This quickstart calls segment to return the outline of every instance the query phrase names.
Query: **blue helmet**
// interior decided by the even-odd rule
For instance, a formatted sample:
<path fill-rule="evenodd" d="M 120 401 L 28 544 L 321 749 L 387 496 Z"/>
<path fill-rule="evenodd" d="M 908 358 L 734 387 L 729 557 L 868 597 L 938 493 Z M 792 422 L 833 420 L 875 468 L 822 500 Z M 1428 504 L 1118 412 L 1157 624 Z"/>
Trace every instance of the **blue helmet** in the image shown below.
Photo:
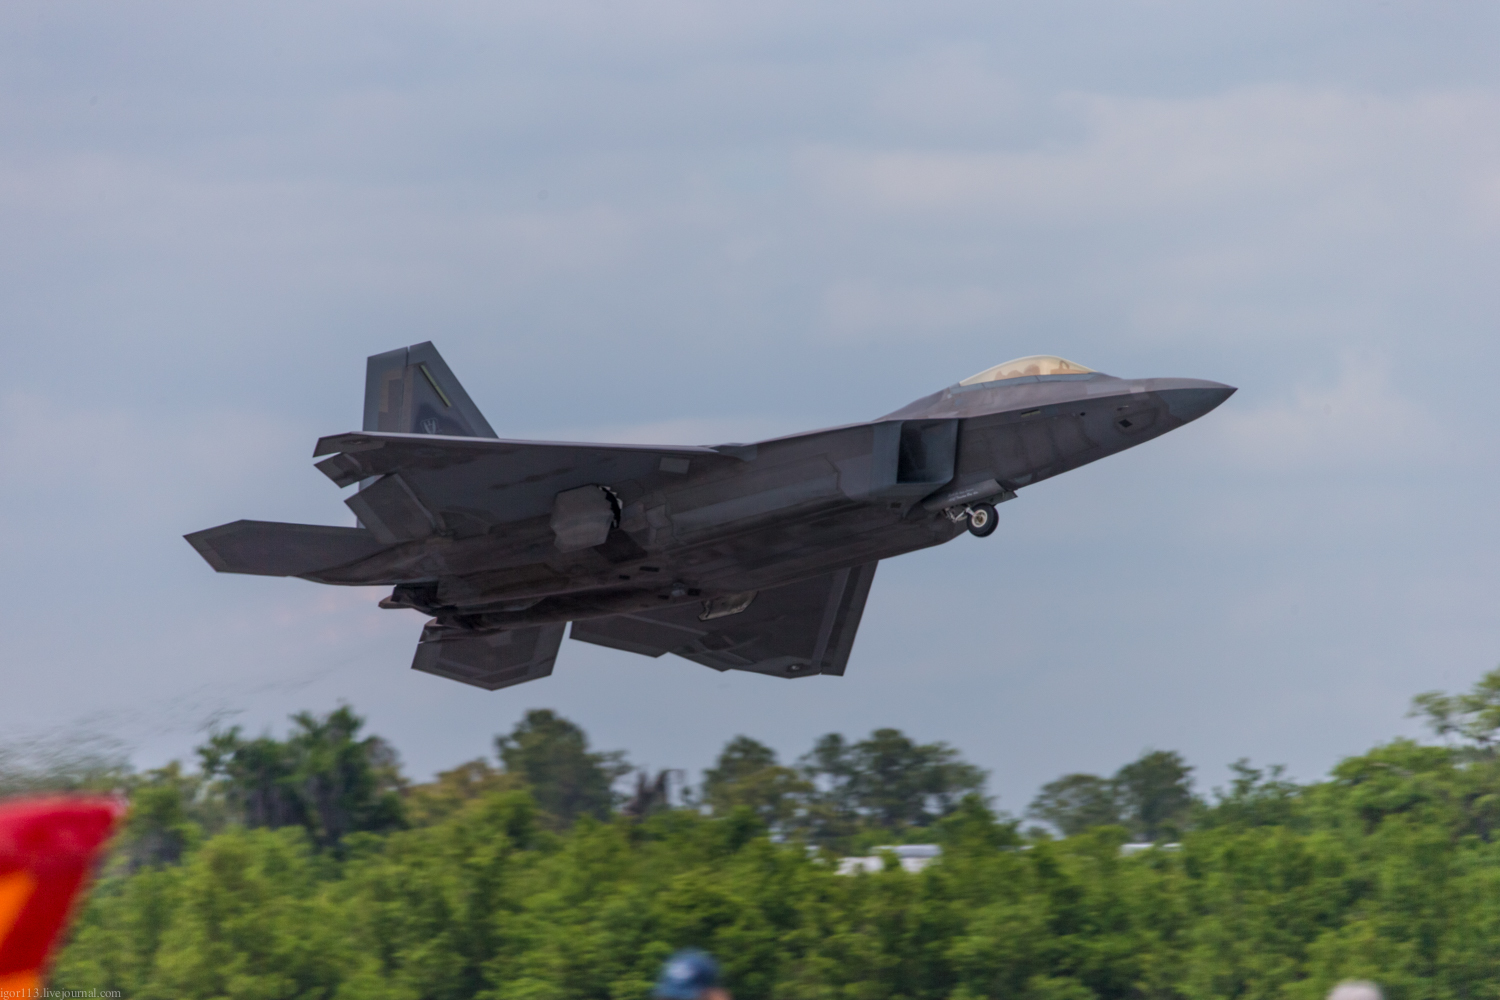
<path fill-rule="evenodd" d="M 694 949 L 683 949 L 671 956 L 663 967 L 656 984 L 653 996 L 662 1000 L 697 1000 L 706 991 L 719 985 L 719 967 L 712 957 L 704 952 Z"/>

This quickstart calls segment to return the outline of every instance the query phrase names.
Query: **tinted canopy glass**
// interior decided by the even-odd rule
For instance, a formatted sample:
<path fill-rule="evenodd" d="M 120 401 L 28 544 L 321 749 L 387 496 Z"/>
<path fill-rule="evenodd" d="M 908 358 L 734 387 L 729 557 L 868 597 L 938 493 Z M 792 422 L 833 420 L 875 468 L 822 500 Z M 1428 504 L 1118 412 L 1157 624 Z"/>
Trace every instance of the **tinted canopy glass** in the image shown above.
<path fill-rule="evenodd" d="M 990 368 L 963 380 L 959 385 L 968 385 L 1028 376 L 1087 374 L 1093 370 L 1057 356 L 1036 355 L 1016 359 Z"/>

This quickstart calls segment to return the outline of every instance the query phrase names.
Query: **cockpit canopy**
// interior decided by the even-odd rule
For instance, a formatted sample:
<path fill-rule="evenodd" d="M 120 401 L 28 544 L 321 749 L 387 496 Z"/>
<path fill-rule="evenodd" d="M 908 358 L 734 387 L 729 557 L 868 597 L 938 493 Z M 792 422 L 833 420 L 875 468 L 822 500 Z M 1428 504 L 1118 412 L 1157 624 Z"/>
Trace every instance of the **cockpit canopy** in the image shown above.
<path fill-rule="evenodd" d="M 1019 358 L 990 368 L 963 380 L 959 384 L 965 386 L 1008 379 L 1030 376 L 1089 374 L 1093 370 L 1057 356 L 1036 355 Z"/>

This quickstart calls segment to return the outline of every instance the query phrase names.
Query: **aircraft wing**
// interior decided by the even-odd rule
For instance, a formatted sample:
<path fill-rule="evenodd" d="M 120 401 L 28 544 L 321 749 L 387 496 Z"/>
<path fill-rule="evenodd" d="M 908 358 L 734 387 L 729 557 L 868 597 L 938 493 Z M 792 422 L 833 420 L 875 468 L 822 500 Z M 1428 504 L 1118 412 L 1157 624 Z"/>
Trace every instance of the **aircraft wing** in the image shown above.
<path fill-rule="evenodd" d="M 316 466 L 340 487 L 376 477 L 387 477 L 367 485 L 361 494 L 376 491 L 369 499 L 351 498 L 349 502 L 367 525 L 391 525 L 390 540 L 423 535 L 449 511 L 491 523 L 507 523 L 550 514 L 557 493 L 587 485 L 633 481 L 647 491 L 704 469 L 739 464 L 735 446 L 715 448 L 683 446 L 647 446 L 527 441 L 420 434 L 357 432 L 321 438 L 313 456 L 328 456 Z"/>
<path fill-rule="evenodd" d="M 663 610 L 576 621 L 571 628 L 571 638 L 653 657 L 669 652 L 717 670 L 742 670 L 789 678 L 819 674 L 843 675 L 877 565 L 871 563 L 739 597 L 740 603 L 749 595 L 749 604 L 738 611 L 724 601 L 671 607 Z"/>
<path fill-rule="evenodd" d="M 552 672 L 564 630 L 564 624 L 546 625 L 495 632 L 477 632 L 455 627 L 442 626 L 433 621 L 425 625 L 412 665 L 413 669 L 490 690 L 494 690 L 549 676 Z"/>

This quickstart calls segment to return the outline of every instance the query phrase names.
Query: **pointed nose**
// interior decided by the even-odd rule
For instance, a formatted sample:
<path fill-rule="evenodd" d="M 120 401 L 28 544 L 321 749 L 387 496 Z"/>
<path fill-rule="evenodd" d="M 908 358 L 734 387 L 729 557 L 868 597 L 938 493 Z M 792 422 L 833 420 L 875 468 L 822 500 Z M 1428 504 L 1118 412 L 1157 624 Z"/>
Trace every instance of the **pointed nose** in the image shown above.
<path fill-rule="evenodd" d="M 1211 381 L 1201 380 L 1174 379 L 1171 386 L 1158 390 L 1172 416 L 1184 423 L 1197 419 L 1217 407 L 1238 390 L 1234 387 Z"/>

